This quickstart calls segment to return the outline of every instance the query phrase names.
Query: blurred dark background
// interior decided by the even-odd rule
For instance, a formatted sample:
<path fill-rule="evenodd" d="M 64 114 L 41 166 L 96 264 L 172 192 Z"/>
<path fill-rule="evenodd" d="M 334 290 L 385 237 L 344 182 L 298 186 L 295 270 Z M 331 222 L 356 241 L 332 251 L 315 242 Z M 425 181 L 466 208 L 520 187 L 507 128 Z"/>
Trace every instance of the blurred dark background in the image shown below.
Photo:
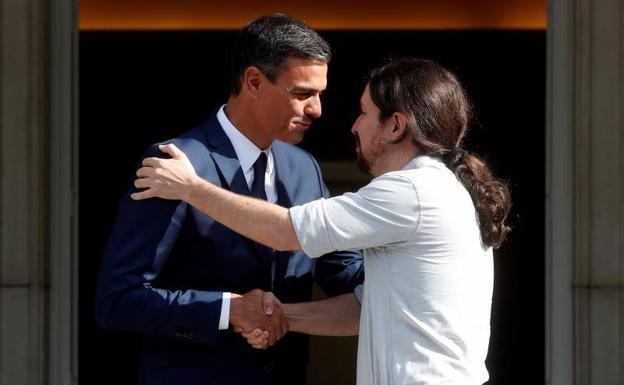
<path fill-rule="evenodd" d="M 355 118 L 368 69 L 389 57 L 416 56 L 432 59 L 455 71 L 468 90 L 475 107 L 476 119 L 467 138 L 465 147 L 484 156 L 496 172 L 510 183 L 514 205 L 511 216 L 513 230 L 509 239 L 495 254 L 495 285 L 492 316 L 492 335 L 488 360 L 491 385 L 528 384 L 544 377 L 544 213 L 545 31 L 462 31 L 412 31 L 406 32 L 362 31 L 320 32 L 332 45 L 334 55 L 329 72 L 329 87 L 323 99 L 323 117 L 314 123 L 301 146 L 314 154 L 319 161 L 352 161 L 354 156 L 350 127 Z M 132 334 L 104 332 L 97 328 L 94 318 L 94 286 L 104 247 L 115 218 L 119 198 L 131 184 L 139 157 L 149 144 L 176 136 L 199 124 L 227 99 L 229 51 L 236 32 L 203 31 L 199 32 L 105 32 L 81 31 L 80 38 L 80 240 L 79 368 L 81 384 L 135 384 L 138 361 L 138 338 Z M 325 379 L 325 384 L 332 385 L 331 379 Z"/>

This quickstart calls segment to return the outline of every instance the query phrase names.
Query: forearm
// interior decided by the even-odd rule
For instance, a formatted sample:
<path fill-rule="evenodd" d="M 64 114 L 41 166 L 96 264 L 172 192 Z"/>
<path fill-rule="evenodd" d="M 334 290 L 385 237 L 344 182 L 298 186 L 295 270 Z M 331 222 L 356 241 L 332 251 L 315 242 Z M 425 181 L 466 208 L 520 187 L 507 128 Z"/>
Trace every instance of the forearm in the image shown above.
<path fill-rule="evenodd" d="M 147 286 L 122 292 L 113 292 L 102 295 L 97 300 L 97 320 L 100 326 L 106 329 L 133 332 L 148 335 L 158 335 L 176 338 L 199 343 L 212 344 L 216 342 L 220 311 L 222 292 L 215 292 L 191 290 L 174 292 L 164 289 L 154 288 Z"/>
<path fill-rule="evenodd" d="M 187 202 L 227 227 L 255 241 L 281 251 L 288 250 L 296 250 L 301 248 L 287 209 L 269 202 L 233 193 L 198 178 L 197 182 L 192 186 Z"/>
<path fill-rule="evenodd" d="M 289 330 L 312 335 L 329 336 L 350 336 L 359 334 L 359 325 L 361 306 L 357 299 L 353 293 L 351 293 L 318 301 L 292 304 L 284 304 L 284 313 L 289 324 Z"/>

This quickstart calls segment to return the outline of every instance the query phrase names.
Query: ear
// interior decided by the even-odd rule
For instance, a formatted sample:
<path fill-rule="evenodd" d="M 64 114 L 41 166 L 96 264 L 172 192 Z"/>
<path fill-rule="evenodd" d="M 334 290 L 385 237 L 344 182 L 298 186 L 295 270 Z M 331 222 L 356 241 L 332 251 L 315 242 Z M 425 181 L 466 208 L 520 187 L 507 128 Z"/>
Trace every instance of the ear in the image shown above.
<path fill-rule="evenodd" d="M 397 143 L 401 142 L 407 133 L 407 122 L 405 117 L 403 113 L 398 112 L 394 112 L 392 116 L 386 121 L 390 126 L 388 132 L 389 138 L 389 142 L 393 143 Z"/>
<path fill-rule="evenodd" d="M 255 98 L 259 93 L 262 87 L 262 84 L 265 78 L 264 74 L 255 66 L 250 66 L 245 70 L 243 78 L 242 88 L 246 90 L 248 94 Z"/>

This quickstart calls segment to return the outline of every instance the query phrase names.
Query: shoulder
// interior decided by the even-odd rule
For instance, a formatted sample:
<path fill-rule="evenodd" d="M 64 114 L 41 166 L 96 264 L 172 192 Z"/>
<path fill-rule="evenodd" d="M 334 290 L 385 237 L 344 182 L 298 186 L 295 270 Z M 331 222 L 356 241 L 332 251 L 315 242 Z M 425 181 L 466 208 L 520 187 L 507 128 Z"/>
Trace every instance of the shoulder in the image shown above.
<path fill-rule="evenodd" d="M 275 141 L 272 146 L 272 151 L 278 178 L 284 183 L 284 187 L 289 191 L 297 202 L 291 202 L 299 204 L 325 196 L 329 195 L 327 189 L 324 184 L 320 166 L 310 153 L 296 146 L 281 142 Z"/>
<path fill-rule="evenodd" d="M 384 174 L 375 178 L 368 184 L 360 189 L 357 194 L 365 197 L 384 200 L 390 202 L 398 203 L 402 202 L 413 201 L 412 199 L 405 199 L 416 194 L 416 189 L 412 179 L 402 171 L 392 171 Z"/>
<path fill-rule="evenodd" d="M 401 178 L 408 181 L 413 184 L 416 189 L 421 190 L 430 190 L 435 191 L 444 188 L 454 187 L 457 183 L 455 175 L 440 161 L 429 157 L 423 156 L 415 159 L 411 162 L 403 169 L 389 173 L 395 178 Z"/>
<path fill-rule="evenodd" d="M 460 206 L 472 207 L 472 201 L 466 189 L 457 178 L 453 172 L 440 162 L 435 163 L 424 161 L 416 167 L 402 170 L 395 173 L 397 177 L 401 177 L 410 181 L 417 195 L 421 205 L 429 207 L 445 207 L 456 208 Z"/>
<path fill-rule="evenodd" d="M 291 167 L 300 169 L 301 170 L 311 170 L 313 169 L 320 173 L 320 168 L 316 159 L 308 152 L 295 145 L 286 143 L 279 141 L 275 141 L 272 145 L 274 152 L 274 156 L 279 157 L 282 162 L 287 162 Z"/>
<path fill-rule="evenodd" d="M 293 159 L 299 160 L 305 162 L 316 162 L 313 156 L 307 151 L 295 145 L 287 143 L 280 141 L 273 141 L 272 147 L 276 152 L 283 156 Z"/>
<path fill-rule="evenodd" d="M 146 151 L 146 156 L 150 156 L 167 157 L 159 149 L 159 145 L 168 144 L 173 144 L 186 154 L 190 159 L 195 157 L 196 155 L 210 153 L 210 149 L 206 144 L 201 127 L 197 127 L 189 130 L 177 137 L 163 140 L 163 141 L 151 144 Z"/>

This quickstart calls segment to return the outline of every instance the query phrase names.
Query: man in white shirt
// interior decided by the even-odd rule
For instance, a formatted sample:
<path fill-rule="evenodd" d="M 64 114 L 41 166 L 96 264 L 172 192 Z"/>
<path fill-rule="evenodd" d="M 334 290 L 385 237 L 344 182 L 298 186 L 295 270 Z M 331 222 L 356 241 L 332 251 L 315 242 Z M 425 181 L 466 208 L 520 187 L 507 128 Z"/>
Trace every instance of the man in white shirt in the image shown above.
<path fill-rule="evenodd" d="M 133 194 L 132 199 L 142 200 L 156 196 L 167 199 L 182 199 L 226 226 L 259 242 L 280 250 L 302 249 L 313 258 L 329 251 L 362 248 L 364 252 L 366 277 L 363 290 L 318 302 L 280 305 L 276 300 L 265 297 L 267 311 L 283 309 L 291 330 L 310 334 L 341 335 L 359 334 L 357 385 L 432 384 L 477 385 L 488 380 L 485 364 L 489 338 L 489 325 L 493 280 L 492 247 L 499 247 L 510 229 L 504 223 L 511 205 L 506 185 L 492 176 L 486 164 L 459 147 L 469 124 L 470 108 L 465 92 L 454 75 L 440 66 L 427 60 L 401 59 L 373 70 L 361 99 L 361 113 L 351 129 L 357 140 L 358 165 L 376 178 L 359 191 L 328 199 L 321 199 L 288 209 L 225 191 L 195 175 L 184 154 L 174 144 L 160 147 L 174 159 L 147 158 L 137 173 L 136 187 L 148 189 Z M 253 346 L 264 349 L 271 332 L 260 329 L 243 333 Z"/>

